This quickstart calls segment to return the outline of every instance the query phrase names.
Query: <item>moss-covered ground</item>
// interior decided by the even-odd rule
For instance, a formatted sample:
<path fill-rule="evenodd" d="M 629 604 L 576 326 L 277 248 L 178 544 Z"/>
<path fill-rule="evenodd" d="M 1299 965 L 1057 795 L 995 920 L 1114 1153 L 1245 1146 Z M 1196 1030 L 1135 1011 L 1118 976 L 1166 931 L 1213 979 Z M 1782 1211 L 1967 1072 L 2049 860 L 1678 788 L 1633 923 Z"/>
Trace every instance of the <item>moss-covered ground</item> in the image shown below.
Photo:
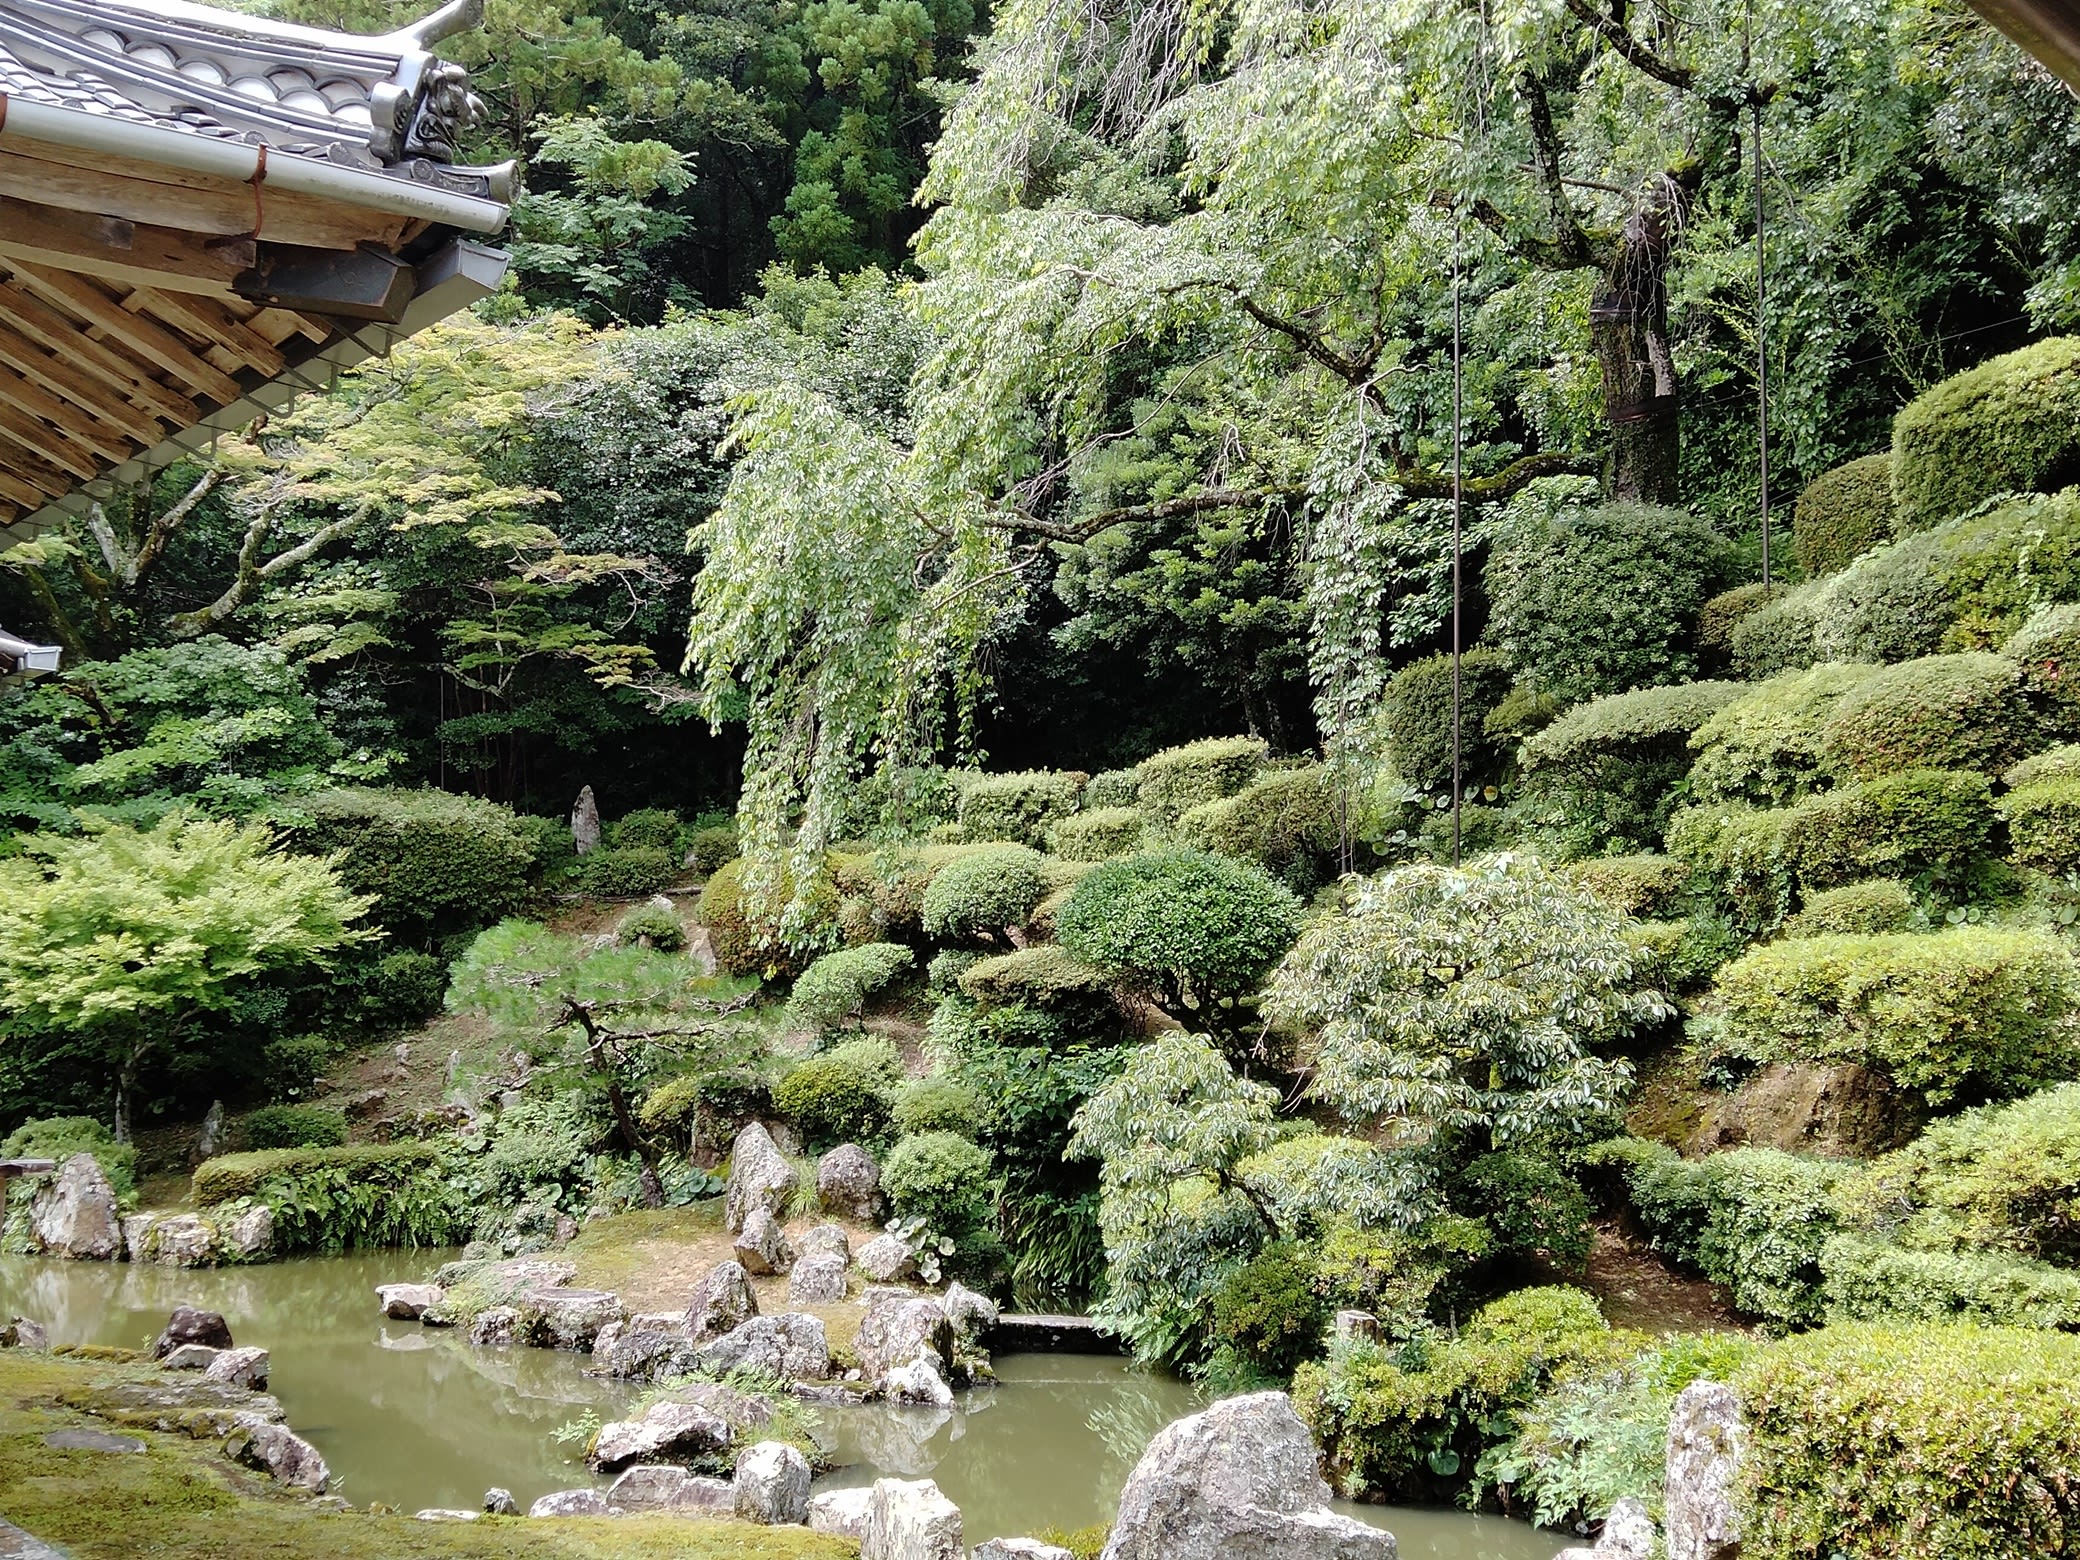
<path fill-rule="evenodd" d="M 60 1399 L 80 1400 L 84 1390 L 151 1372 L 119 1363 L 37 1355 L 0 1350 L 0 1515 L 81 1560 L 485 1560 L 841 1560 L 858 1555 L 855 1543 L 799 1529 L 666 1517 L 595 1519 L 486 1518 L 472 1523 L 424 1523 L 407 1516 L 327 1511 L 226 1460 L 212 1442 L 123 1425 L 119 1432 L 145 1444 L 142 1453 L 55 1449 L 44 1438 L 60 1428 L 114 1428 Z"/>

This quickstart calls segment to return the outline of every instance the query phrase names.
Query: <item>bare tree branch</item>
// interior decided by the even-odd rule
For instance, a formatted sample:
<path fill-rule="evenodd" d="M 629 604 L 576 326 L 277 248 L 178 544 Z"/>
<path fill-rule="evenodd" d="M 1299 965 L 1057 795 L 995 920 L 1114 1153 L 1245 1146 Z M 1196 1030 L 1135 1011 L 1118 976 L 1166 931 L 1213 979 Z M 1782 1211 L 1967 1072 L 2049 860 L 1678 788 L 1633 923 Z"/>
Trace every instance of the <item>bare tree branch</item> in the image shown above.
<path fill-rule="evenodd" d="M 1622 14 L 1607 14 L 1595 10 L 1588 0 L 1565 0 L 1569 11 L 1591 28 L 1619 56 L 1649 76 L 1679 90 L 1688 90 L 1694 83 L 1694 74 L 1689 68 L 1665 61 L 1646 44 L 1631 34 L 1625 25 Z"/>

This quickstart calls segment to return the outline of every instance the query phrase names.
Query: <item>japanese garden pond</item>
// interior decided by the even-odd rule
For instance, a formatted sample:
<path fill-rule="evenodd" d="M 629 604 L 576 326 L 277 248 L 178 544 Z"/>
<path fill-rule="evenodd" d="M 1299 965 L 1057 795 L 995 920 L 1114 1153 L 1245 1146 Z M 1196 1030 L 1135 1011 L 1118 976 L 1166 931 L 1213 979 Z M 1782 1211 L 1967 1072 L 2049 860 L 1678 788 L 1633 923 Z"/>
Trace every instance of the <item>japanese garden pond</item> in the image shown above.
<path fill-rule="evenodd" d="M 224 1313 L 237 1340 L 271 1350 L 274 1392 L 295 1428 L 318 1446 L 334 1471 L 336 1491 L 357 1504 L 379 1501 L 405 1511 L 429 1507 L 475 1507 L 489 1486 L 505 1486 L 524 1507 L 541 1493 L 590 1483 L 578 1441 L 557 1441 L 554 1431 L 589 1414 L 611 1419 L 636 1390 L 584 1374 L 584 1357 L 532 1349 L 473 1349 L 457 1334 L 381 1317 L 373 1287 L 431 1270 L 442 1254 L 390 1252 L 212 1270 L 0 1257 L 0 1316 L 21 1313 L 47 1324 L 53 1344 L 145 1345 L 179 1303 Z M 1024 1353 L 997 1358 L 998 1385 L 963 1394 L 953 1410 L 879 1407 L 817 1410 L 818 1434 L 837 1468 L 818 1488 L 867 1483 L 880 1476 L 932 1477 L 963 1511 L 970 1539 L 1109 1522 L 1121 1485 L 1150 1438 L 1167 1423 L 1202 1406 L 1192 1387 L 1107 1357 Z M 1445 1511 L 1347 1505 L 1342 1509 L 1395 1533 L 1406 1560 L 1549 1560 L 1569 1539 L 1503 1519 Z"/>

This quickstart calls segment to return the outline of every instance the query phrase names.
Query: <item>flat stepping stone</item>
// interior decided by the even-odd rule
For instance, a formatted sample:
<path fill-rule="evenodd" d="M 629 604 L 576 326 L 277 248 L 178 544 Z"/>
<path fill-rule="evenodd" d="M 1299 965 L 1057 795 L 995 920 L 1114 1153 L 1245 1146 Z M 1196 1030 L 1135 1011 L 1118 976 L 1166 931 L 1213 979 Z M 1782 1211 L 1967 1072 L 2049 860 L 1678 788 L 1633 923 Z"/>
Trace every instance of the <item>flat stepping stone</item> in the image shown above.
<path fill-rule="evenodd" d="M 69 1560 L 63 1552 L 0 1518 L 0 1560 Z"/>
<path fill-rule="evenodd" d="M 146 1444 L 134 1438 L 91 1429 L 65 1429 L 48 1433 L 43 1438 L 46 1445 L 56 1449 L 93 1451 L 107 1453 L 140 1453 L 146 1450 Z"/>

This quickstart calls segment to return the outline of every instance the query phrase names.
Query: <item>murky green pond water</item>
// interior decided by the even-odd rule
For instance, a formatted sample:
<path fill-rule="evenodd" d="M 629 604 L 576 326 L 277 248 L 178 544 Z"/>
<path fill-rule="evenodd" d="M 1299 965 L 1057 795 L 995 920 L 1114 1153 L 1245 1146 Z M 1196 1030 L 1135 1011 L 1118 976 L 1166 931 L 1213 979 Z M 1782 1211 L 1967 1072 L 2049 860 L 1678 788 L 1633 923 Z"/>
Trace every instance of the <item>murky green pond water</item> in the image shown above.
<path fill-rule="evenodd" d="M 148 1266 L 0 1258 L 0 1316 L 17 1313 L 42 1320 L 57 1344 L 144 1345 L 177 1303 L 223 1312 L 238 1341 L 270 1349 L 274 1391 L 295 1427 L 321 1449 L 334 1471 L 337 1491 L 357 1503 L 381 1501 L 400 1508 L 475 1506 L 488 1486 L 505 1485 L 524 1505 L 545 1492 L 591 1482 L 575 1445 L 558 1445 L 551 1432 L 591 1411 L 608 1418 L 634 1394 L 583 1374 L 584 1357 L 523 1349 L 473 1350 L 452 1333 L 382 1319 L 374 1303 L 375 1284 L 418 1277 L 440 1254 L 416 1253 L 300 1260 L 244 1269 L 189 1271 Z M 818 1487 L 868 1483 L 878 1476 L 932 1477 L 964 1511 L 970 1540 L 1108 1521 L 1124 1479 L 1154 1433 L 1200 1405 L 1189 1387 L 1102 1357 L 1024 1355 L 999 1358 L 1000 1385 L 965 1395 L 953 1411 L 878 1408 L 821 1411 L 821 1433 L 840 1469 Z M 1395 1532 L 1408 1560 L 1549 1560 L 1568 1540 L 1515 1523 L 1448 1512 L 1350 1506 L 1351 1513 Z"/>

